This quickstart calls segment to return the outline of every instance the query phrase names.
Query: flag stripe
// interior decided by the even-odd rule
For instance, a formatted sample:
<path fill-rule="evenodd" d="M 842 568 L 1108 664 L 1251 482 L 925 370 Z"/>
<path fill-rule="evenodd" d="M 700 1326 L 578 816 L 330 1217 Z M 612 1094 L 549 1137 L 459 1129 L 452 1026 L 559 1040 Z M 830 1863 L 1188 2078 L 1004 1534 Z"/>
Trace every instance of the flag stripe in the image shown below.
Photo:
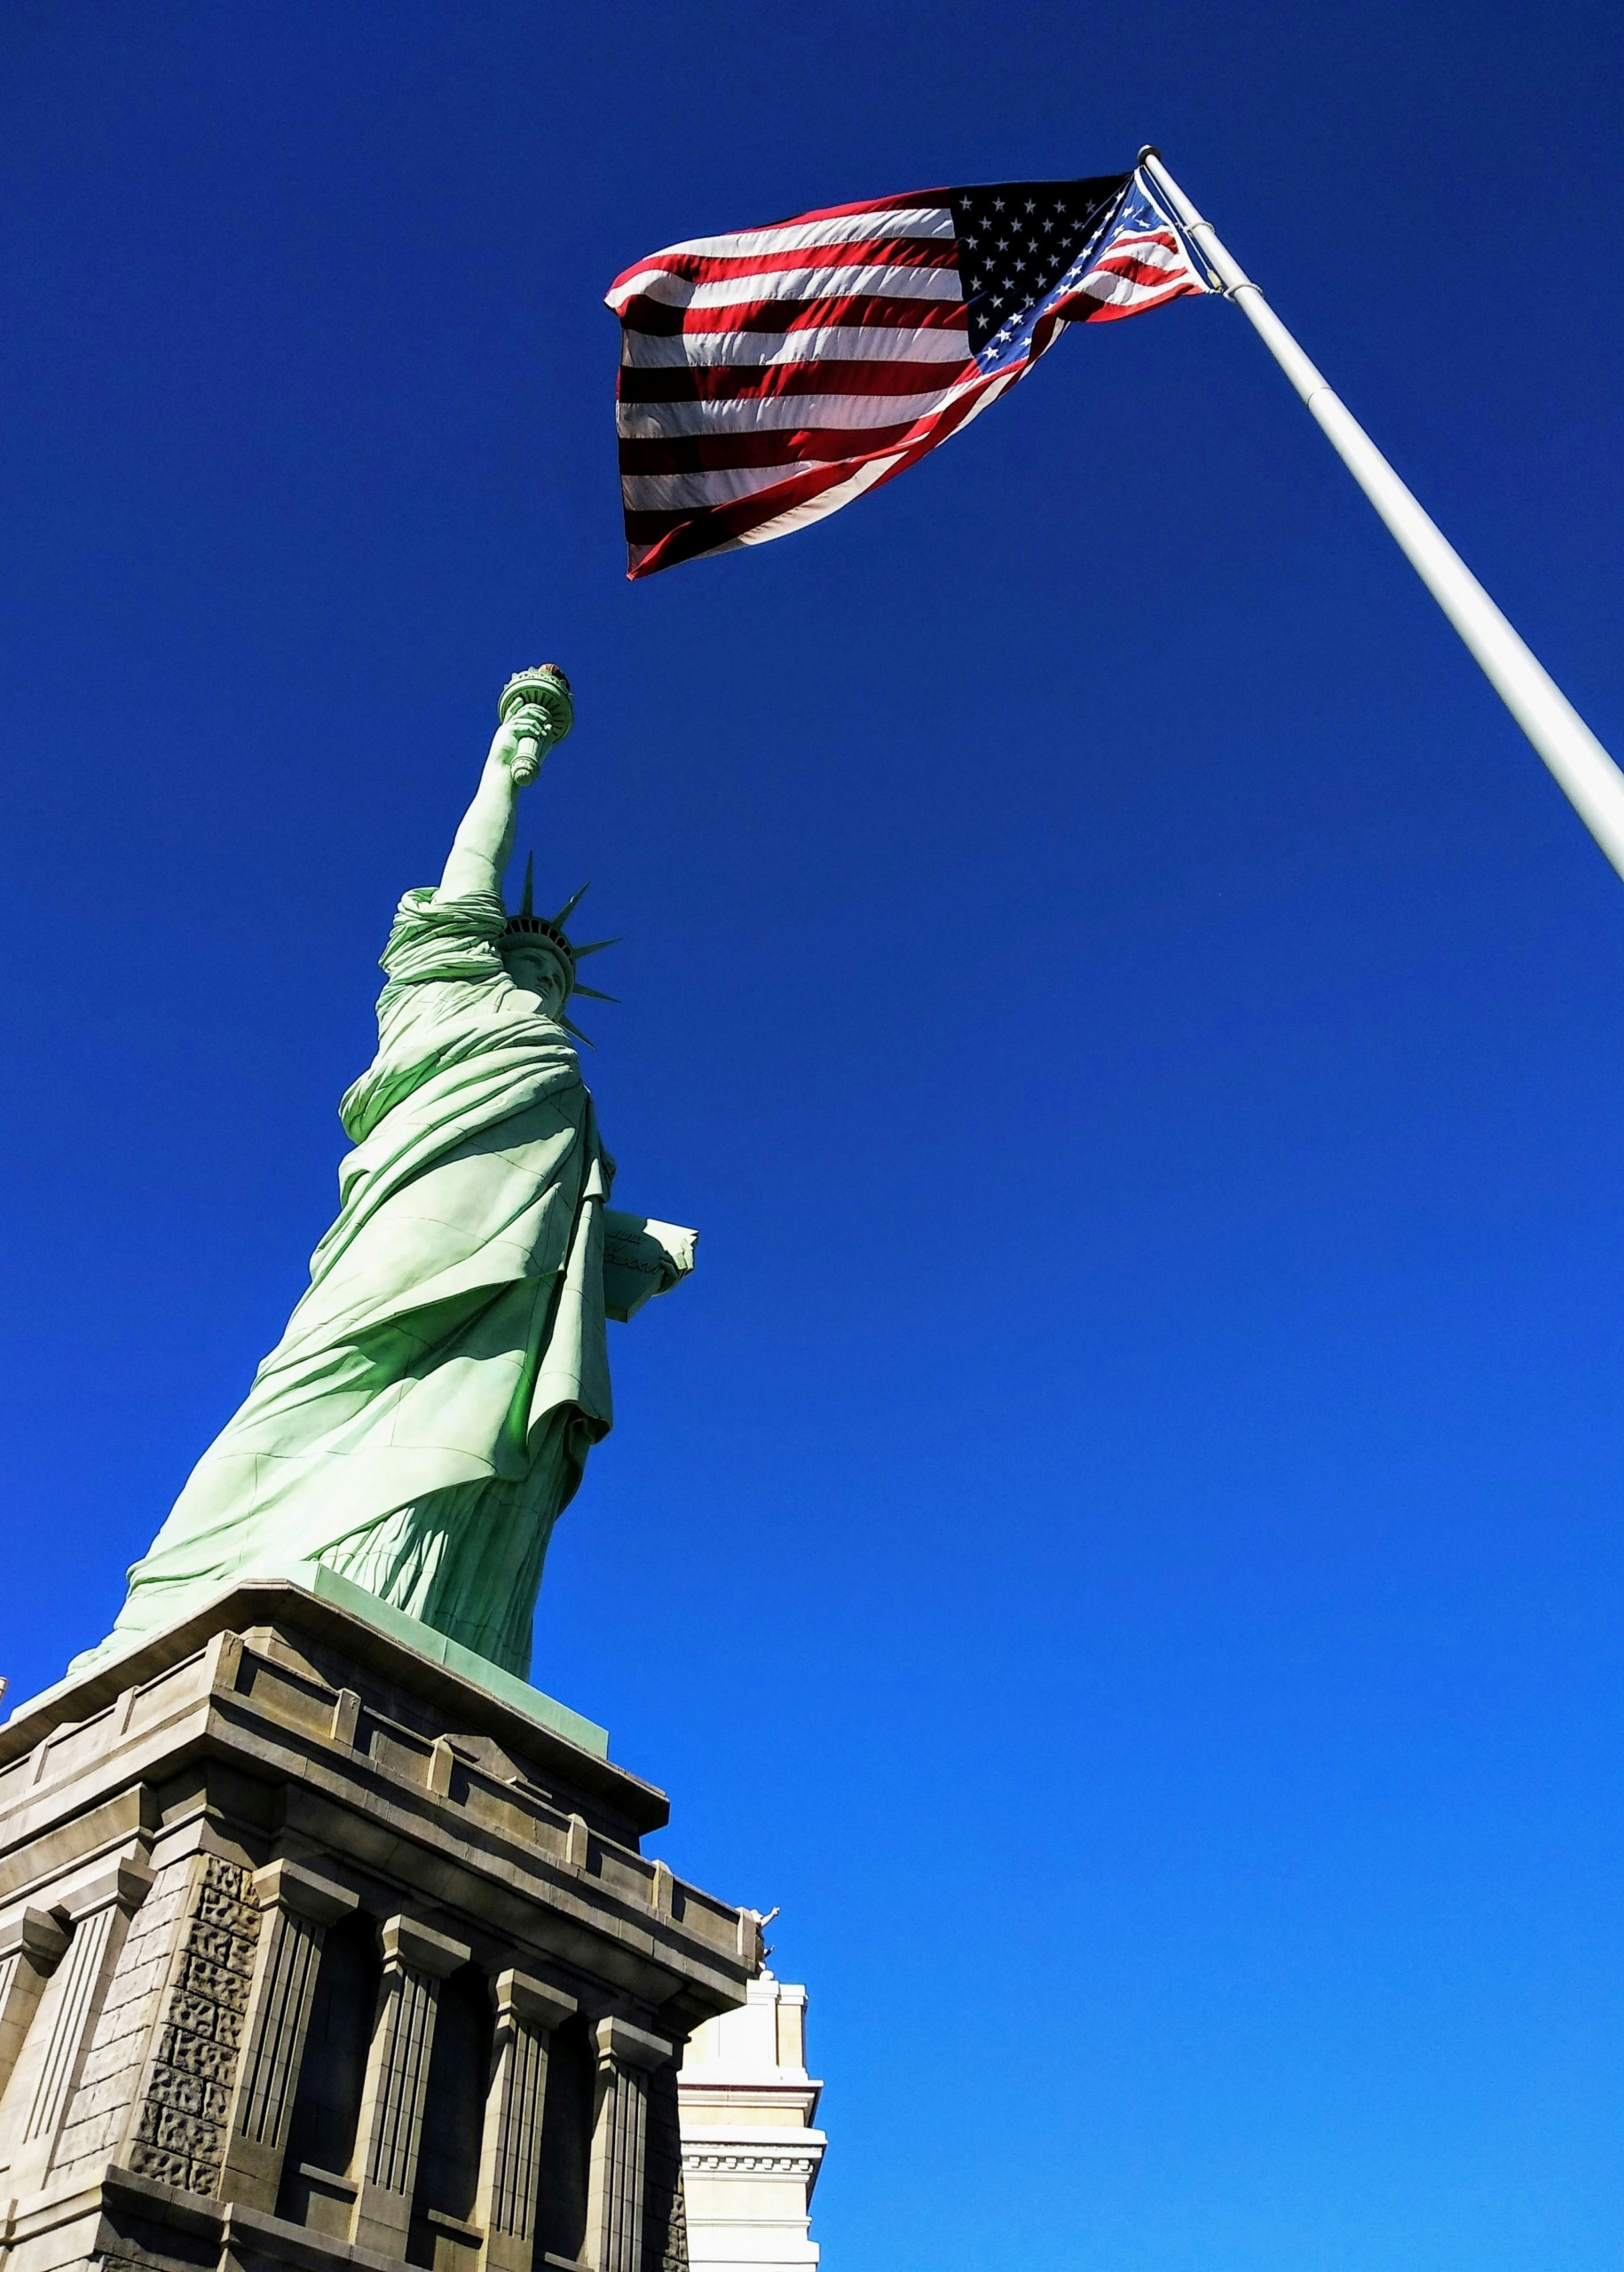
<path fill-rule="evenodd" d="M 967 316 L 962 300 L 933 300 L 865 293 L 808 296 L 792 296 L 697 310 L 645 300 L 636 303 L 625 318 L 625 335 L 699 336 L 736 332 L 772 335 L 837 325 L 858 325 L 877 330 L 904 325 L 966 330 Z"/>
<path fill-rule="evenodd" d="M 750 434 L 710 434 L 660 438 L 621 437 L 619 446 L 621 472 L 630 475 L 721 471 L 771 466 L 783 469 L 802 460 L 809 463 L 852 454 L 851 429 L 805 426 Z M 866 438 L 873 447 L 904 438 L 917 422 L 903 421 L 890 429 L 873 428 Z"/>
<path fill-rule="evenodd" d="M 835 291 L 849 295 L 882 290 L 887 296 L 954 301 L 962 299 L 956 267 L 871 260 L 860 264 L 820 266 L 808 264 L 800 254 L 792 264 L 770 272 L 754 270 L 740 274 L 706 272 L 703 279 L 687 278 L 662 270 L 641 296 L 642 305 L 698 310 L 759 305 L 786 296 L 803 300 L 822 298 Z"/>
<path fill-rule="evenodd" d="M 618 422 L 619 434 L 627 438 L 754 432 L 766 430 L 795 430 L 804 426 L 837 427 L 853 430 L 926 416 L 944 406 L 951 392 L 939 384 L 928 390 L 898 397 L 832 392 L 735 402 L 675 402 L 641 406 L 621 405 Z M 967 368 L 972 379 L 982 375 L 974 364 Z"/>
<path fill-rule="evenodd" d="M 882 237 L 932 238 L 951 241 L 956 233 L 949 207 L 889 203 L 819 221 L 808 216 L 745 232 L 695 240 L 651 256 L 611 287 L 611 295 L 621 293 L 627 279 L 663 264 L 685 262 L 691 259 L 749 258 L 759 254 L 875 241 Z"/>
<path fill-rule="evenodd" d="M 866 265 L 949 269 L 957 265 L 958 243 L 951 233 L 944 239 L 887 234 L 865 236 L 849 242 L 826 244 L 816 240 L 766 248 L 745 256 L 671 256 L 645 271 L 637 296 L 671 297 L 673 293 L 655 289 L 664 282 L 680 290 L 698 282 L 747 277 L 775 278 L 810 268 L 824 273 Z"/>
<path fill-rule="evenodd" d="M 1075 312 L 1069 304 L 1064 312 L 1067 322 L 1092 323 L 1129 318 L 1179 297 L 1206 290 L 1204 286 L 1184 282 L 1151 296 L 1137 296 L 1130 303 L 1120 303 L 1083 296 Z"/>
<path fill-rule="evenodd" d="M 903 327 L 888 320 L 882 324 L 829 323 L 786 330 L 776 347 L 760 331 L 685 332 L 658 335 L 627 329 L 623 335 L 623 363 L 639 370 L 733 365 L 769 370 L 785 363 L 825 359 L 836 361 L 963 363 L 969 354 L 963 318 L 955 325 Z"/>
<path fill-rule="evenodd" d="M 628 512 L 716 506 L 784 485 L 790 467 L 783 463 L 682 473 L 627 475 L 623 482 L 624 502 Z M 831 448 L 820 457 L 802 450 L 790 463 L 796 467 L 821 463 L 850 465 L 852 455 L 848 436 L 842 448 Z M 904 445 L 911 429 L 903 426 L 886 430 L 875 437 L 875 456 Z"/>
<path fill-rule="evenodd" d="M 809 242 L 840 242 L 868 231 L 878 232 L 879 217 L 912 233 L 952 234 L 953 225 L 947 191 L 926 191 L 806 212 L 753 230 L 687 241 L 646 257 L 616 278 L 606 296 L 607 304 L 617 307 L 636 279 L 658 263 L 692 255 L 727 254 L 741 245 L 801 235 Z"/>
<path fill-rule="evenodd" d="M 710 363 L 689 367 L 623 368 L 620 376 L 620 400 L 624 403 L 755 400 L 765 401 L 785 396 L 846 392 L 879 395 L 919 393 L 941 387 L 944 375 L 942 361 L 840 359 L 833 356 L 742 366 Z M 966 361 L 961 343 L 959 363 Z"/>

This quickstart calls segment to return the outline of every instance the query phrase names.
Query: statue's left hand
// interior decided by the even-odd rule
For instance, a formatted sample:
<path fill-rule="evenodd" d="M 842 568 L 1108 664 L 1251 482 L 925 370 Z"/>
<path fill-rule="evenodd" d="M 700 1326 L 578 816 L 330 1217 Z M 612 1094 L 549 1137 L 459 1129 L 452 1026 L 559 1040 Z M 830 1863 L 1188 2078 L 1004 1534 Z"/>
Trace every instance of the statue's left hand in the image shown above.
<path fill-rule="evenodd" d="M 500 725 L 491 745 L 488 761 L 500 766 L 510 776 L 515 789 L 525 788 L 536 778 L 552 736 L 551 722 L 540 705 L 524 705 Z"/>

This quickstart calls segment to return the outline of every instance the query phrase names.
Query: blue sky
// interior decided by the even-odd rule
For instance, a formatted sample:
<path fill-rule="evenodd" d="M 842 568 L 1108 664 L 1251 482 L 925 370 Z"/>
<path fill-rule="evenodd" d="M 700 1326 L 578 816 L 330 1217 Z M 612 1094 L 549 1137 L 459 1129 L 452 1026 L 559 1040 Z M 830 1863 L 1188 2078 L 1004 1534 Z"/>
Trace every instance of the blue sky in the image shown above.
<path fill-rule="evenodd" d="M 109 1624 L 122 1578 L 282 1324 L 334 1202 L 338 1095 L 369 1055 L 375 958 L 397 893 L 435 877 L 512 668 L 550 656 L 575 680 L 579 725 L 526 808 L 545 892 L 592 878 L 592 932 L 622 931 L 591 1069 L 624 1203 L 702 1227 L 696 1282 L 617 1335 L 619 1425 L 555 1541 L 538 1624 L 538 1682 L 611 1728 L 617 1755 L 673 1792 L 672 1866 L 729 1897 L 781 1906 L 776 1965 L 807 1982 L 833 2143 L 816 2212 L 830 2272 L 1600 2272 L 1624 2238 L 1620 1745 L 1623 893 L 1235 312 L 1206 301 L 1065 341 L 1013 397 L 902 481 L 810 533 L 629 587 L 621 577 L 605 284 L 634 256 L 682 236 L 910 186 L 1110 170 L 1153 138 L 1605 741 L 1620 750 L 1620 36 L 1603 5 L 26 5 L 0 28 L 0 757 L 5 774 L 5 1130 L 0 1667 L 27 1695 Z"/>

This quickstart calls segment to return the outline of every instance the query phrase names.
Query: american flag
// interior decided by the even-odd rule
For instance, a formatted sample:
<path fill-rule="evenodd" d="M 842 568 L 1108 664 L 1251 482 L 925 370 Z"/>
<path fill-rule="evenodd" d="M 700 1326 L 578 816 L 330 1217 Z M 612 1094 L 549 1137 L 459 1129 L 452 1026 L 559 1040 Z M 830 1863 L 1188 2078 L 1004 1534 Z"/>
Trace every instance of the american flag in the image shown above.
<path fill-rule="evenodd" d="M 623 325 L 617 417 L 630 576 L 636 579 L 703 554 L 768 540 L 823 517 L 907 469 L 1018 382 L 1068 323 L 1113 320 L 1212 287 L 1139 172 L 1068 181 L 1009 183 L 903 194 L 802 214 L 762 228 L 691 241 L 650 256 L 619 275 L 605 297 Z"/>

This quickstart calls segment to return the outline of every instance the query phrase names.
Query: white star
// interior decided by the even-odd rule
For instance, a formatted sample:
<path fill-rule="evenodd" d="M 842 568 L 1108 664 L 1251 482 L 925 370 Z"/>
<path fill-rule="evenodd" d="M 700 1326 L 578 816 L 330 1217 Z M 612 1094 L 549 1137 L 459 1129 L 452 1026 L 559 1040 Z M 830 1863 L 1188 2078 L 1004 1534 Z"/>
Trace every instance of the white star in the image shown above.
<path fill-rule="evenodd" d="M 1002 211 L 1005 201 L 999 198 L 993 201 L 994 210 Z"/>
<path fill-rule="evenodd" d="M 1029 199 L 1026 202 L 1026 209 L 1029 213 L 1036 210 L 1036 200 Z"/>

